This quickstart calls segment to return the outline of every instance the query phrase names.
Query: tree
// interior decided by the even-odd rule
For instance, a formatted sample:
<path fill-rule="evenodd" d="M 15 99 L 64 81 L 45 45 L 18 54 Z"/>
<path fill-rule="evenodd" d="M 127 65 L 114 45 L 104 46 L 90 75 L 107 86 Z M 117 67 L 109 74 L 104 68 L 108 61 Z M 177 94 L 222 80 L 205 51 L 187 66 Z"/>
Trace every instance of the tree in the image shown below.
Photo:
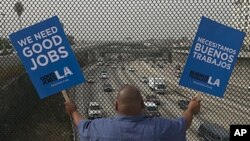
<path fill-rule="evenodd" d="M 67 38 L 69 41 L 71 45 L 75 45 L 76 44 L 74 36 L 67 34 Z"/>
<path fill-rule="evenodd" d="M 9 39 L 5 38 L 0 38 L 0 50 L 5 49 L 11 49 L 12 47 L 11 43 L 10 43 Z"/>

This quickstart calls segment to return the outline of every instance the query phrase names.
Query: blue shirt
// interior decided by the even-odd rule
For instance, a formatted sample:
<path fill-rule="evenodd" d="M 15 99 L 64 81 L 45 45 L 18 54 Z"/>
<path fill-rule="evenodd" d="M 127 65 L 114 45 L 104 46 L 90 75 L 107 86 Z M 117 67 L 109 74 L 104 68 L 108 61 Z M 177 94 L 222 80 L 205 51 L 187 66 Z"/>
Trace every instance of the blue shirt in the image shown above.
<path fill-rule="evenodd" d="M 112 118 L 104 118 L 92 120 L 83 120 L 79 122 L 78 129 L 81 141 L 186 141 L 186 123 L 183 117 L 173 120 L 162 118 L 148 118 L 142 115 L 134 116 L 126 116 L 118 115 Z"/>

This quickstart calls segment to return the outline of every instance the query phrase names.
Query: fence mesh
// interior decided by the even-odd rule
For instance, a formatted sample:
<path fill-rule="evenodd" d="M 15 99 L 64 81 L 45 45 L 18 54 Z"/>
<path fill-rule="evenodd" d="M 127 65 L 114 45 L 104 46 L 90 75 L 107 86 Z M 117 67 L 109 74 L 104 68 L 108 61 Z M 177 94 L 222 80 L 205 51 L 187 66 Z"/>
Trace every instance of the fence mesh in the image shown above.
<path fill-rule="evenodd" d="M 87 79 L 87 83 L 79 85 L 68 90 L 69 95 L 75 102 L 80 112 L 89 118 L 93 116 L 110 117 L 115 115 L 114 101 L 119 88 L 125 84 L 132 84 L 138 87 L 142 93 L 144 100 L 154 100 L 157 104 L 157 116 L 169 118 L 175 118 L 180 116 L 185 108 L 185 102 L 199 92 L 179 86 L 178 82 L 187 58 L 188 53 L 179 52 L 187 52 L 190 48 L 199 23 L 201 16 L 206 16 L 219 22 L 243 31 L 247 34 L 239 57 L 226 90 L 224 100 L 204 94 L 200 113 L 196 114 L 191 128 L 187 132 L 187 139 L 195 141 L 203 137 L 223 138 L 225 132 L 229 135 L 229 124 L 250 124 L 249 103 L 249 88 L 250 70 L 249 65 L 249 13 L 250 3 L 246 0 L 171 0 L 166 1 L 158 0 L 68 0 L 63 1 L 53 0 L 36 1 L 32 0 L 21 0 L 17 1 L 3 0 L 0 3 L 0 26 L 0 84 L 1 88 L 0 95 L 0 140 L 6 141 L 13 140 L 66 140 L 78 140 L 77 130 L 72 125 L 70 118 L 66 116 L 64 109 L 64 101 L 61 95 L 59 94 L 40 100 L 19 59 L 9 40 L 8 35 L 13 32 L 26 27 L 55 15 L 59 17 L 79 63 Z M 163 78 L 166 89 L 165 94 L 158 94 L 147 85 L 149 78 Z M 102 115 L 91 115 L 89 111 L 93 102 L 98 102 Z"/>

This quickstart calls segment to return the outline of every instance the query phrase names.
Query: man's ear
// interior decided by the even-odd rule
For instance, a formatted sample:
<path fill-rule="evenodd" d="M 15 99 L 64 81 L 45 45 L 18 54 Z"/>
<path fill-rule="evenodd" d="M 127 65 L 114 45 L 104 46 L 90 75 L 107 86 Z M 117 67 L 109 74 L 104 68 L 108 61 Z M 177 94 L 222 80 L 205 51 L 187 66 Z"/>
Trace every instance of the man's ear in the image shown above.
<path fill-rule="evenodd" d="M 141 107 L 144 108 L 145 107 L 143 99 L 141 101 Z"/>
<path fill-rule="evenodd" d="M 115 108 L 117 112 L 118 110 L 118 104 L 116 100 L 115 102 Z"/>

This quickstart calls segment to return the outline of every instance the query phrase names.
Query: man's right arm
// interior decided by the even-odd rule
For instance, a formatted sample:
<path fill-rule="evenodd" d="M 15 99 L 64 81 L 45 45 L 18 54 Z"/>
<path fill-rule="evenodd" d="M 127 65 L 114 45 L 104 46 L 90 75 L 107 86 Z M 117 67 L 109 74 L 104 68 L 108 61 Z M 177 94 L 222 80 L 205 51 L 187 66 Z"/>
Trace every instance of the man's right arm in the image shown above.
<path fill-rule="evenodd" d="M 72 102 L 74 101 L 67 101 L 69 102 L 65 102 L 65 109 L 67 114 L 72 117 L 73 121 L 76 126 L 78 126 L 81 120 L 85 119 L 84 116 L 81 115 L 77 110 L 76 105 Z"/>
<path fill-rule="evenodd" d="M 184 111 L 183 115 L 182 115 L 186 122 L 186 130 L 190 127 L 193 119 L 193 114 L 200 111 L 200 98 L 196 96 L 194 97 L 190 100 L 190 101 L 188 105 L 188 109 L 185 111 Z"/>

